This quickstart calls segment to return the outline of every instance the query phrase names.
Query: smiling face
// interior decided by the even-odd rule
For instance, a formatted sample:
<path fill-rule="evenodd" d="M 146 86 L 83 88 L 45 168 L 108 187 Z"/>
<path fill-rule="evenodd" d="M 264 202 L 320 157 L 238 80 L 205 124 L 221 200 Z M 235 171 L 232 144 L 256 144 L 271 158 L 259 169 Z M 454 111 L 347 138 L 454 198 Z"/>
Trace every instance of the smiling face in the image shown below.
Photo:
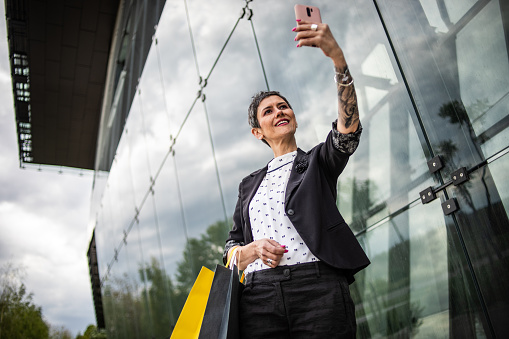
<path fill-rule="evenodd" d="M 274 144 L 295 143 L 294 135 L 297 127 L 296 119 L 293 111 L 285 101 L 285 100 L 278 96 L 273 95 L 266 98 L 261 101 L 258 107 L 257 116 L 260 127 L 258 128 L 252 128 L 252 132 L 255 137 L 260 140 L 265 139 L 272 148 Z"/>

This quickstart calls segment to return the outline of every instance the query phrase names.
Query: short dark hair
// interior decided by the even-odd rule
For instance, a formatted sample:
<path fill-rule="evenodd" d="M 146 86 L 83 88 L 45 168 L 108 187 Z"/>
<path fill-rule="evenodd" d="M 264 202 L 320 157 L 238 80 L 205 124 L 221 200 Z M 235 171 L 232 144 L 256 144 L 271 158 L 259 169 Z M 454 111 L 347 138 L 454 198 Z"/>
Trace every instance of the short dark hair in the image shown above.
<path fill-rule="evenodd" d="M 273 96 L 278 96 L 284 100 L 291 110 L 292 109 L 291 105 L 286 98 L 277 91 L 260 91 L 253 96 L 251 103 L 248 109 L 248 119 L 249 125 L 253 128 L 260 128 L 260 126 L 257 115 L 257 110 L 261 101 L 268 97 Z"/>

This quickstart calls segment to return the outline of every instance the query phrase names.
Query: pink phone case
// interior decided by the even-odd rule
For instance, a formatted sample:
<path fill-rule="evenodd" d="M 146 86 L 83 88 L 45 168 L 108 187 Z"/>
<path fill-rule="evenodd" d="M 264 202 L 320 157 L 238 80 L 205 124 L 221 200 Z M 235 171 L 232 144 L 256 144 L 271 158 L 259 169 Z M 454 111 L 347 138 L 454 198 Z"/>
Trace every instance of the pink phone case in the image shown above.
<path fill-rule="evenodd" d="M 298 19 L 312 22 L 317 23 L 322 23 L 321 18 L 320 11 L 318 7 L 312 6 L 300 5 L 298 4 L 294 7 L 296 19 Z"/>

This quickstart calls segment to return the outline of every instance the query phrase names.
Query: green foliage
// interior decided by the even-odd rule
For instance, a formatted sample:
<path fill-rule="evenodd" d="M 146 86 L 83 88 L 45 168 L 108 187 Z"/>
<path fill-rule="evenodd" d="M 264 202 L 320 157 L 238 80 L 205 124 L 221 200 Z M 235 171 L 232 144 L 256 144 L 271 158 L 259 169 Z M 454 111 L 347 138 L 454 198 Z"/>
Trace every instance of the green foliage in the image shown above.
<path fill-rule="evenodd" d="M 70 331 L 66 328 L 63 326 L 57 327 L 51 326 L 50 330 L 49 331 L 49 338 L 52 339 L 72 339 L 72 335 Z"/>
<path fill-rule="evenodd" d="M 151 323 L 151 331 L 153 331 L 153 337 L 158 338 L 162 338 L 167 337 L 171 329 L 169 324 L 175 324 L 176 320 L 174 314 L 175 310 L 173 306 L 176 295 L 171 280 L 166 274 L 156 259 L 152 258 L 150 264 L 145 264 L 139 270 L 140 280 L 145 283 L 145 288 L 143 288 L 142 294 L 145 319 L 141 322 L 146 323 Z"/>
<path fill-rule="evenodd" d="M 202 266 L 214 270 L 216 265 L 222 263 L 222 257 L 225 241 L 227 239 L 230 226 L 224 221 L 218 221 L 208 227 L 205 233 L 201 235 L 200 239 L 191 238 L 186 245 L 182 260 L 178 263 L 177 276 L 178 287 L 183 293 L 188 294 Z"/>
<path fill-rule="evenodd" d="M 33 294 L 27 293 L 25 285 L 21 281 L 21 269 L 15 267 L 11 264 L 9 264 L 0 269 L 0 339 L 35 338 L 37 339 L 49 337 L 49 330 L 47 324 L 43 321 L 41 307 L 37 306 L 33 303 Z"/>
<path fill-rule="evenodd" d="M 103 296 L 103 305 L 108 336 L 111 339 L 119 338 L 117 339 L 142 338 L 141 333 L 149 333 L 149 327 L 140 320 L 145 317 L 141 298 L 139 294 L 140 287 L 137 282 L 126 274 L 122 275 L 124 276 L 112 278 L 104 285 Z"/>
<path fill-rule="evenodd" d="M 89 325 L 85 331 L 83 335 L 79 334 L 77 335 L 75 339 L 107 339 L 106 331 L 102 329 L 98 329 L 95 325 Z"/>

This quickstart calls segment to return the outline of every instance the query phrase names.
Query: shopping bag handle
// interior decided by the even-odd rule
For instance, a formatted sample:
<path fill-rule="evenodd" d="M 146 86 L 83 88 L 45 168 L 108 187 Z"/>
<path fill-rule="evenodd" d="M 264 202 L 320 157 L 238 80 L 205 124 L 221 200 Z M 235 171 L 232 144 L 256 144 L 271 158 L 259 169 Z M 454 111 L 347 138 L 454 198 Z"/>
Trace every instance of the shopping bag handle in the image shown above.
<path fill-rule="evenodd" d="M 234 246 L 232 249 L 231 254 L 228 258 L 226 265 L 226 267 L 231 269 L 232 271 L 236 265 L 239 274 L 240 276 L 240 270 L 238 267 L 238 262 L 240 262 L 240 251 L 239 254 L 239 259 L 237 262 L 237 252 L 240 246 Z M 244 272 L 243 272 L 241 277 L 240 278 L 240 282 L 243 283 L 245 278 Z"/>
<path fill-rule="evenodd" d="M 227 269 L 230 265 L 231 260 L 234 256 L 235 257 L 236 252 L 239 246 L 235 246 L 229 251 L 231 251 L 228 257 L 226 265 Z"/>

